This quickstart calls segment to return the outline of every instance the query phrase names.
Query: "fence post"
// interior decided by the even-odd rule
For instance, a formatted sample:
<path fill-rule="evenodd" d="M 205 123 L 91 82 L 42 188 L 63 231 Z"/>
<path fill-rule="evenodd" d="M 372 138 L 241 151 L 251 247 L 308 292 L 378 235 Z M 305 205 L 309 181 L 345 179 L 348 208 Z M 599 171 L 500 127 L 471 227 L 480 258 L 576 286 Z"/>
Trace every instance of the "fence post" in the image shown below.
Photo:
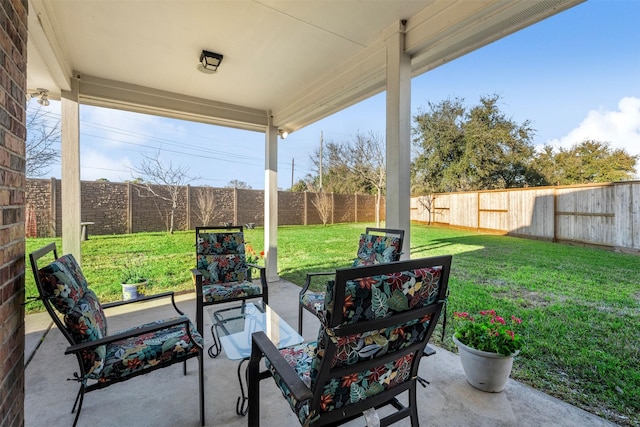
<path fill-rule="evenodd" d="M 354 215 L 354 222 L 357 223 L 358 221 L 358 194 L 357 191 L 354 195 L 354 210 L 355 208 Z"/>
<path fill-rule="evenodd" d="M 127 205 L 127 219 L 126 230 L 127 234 L 131 234 L 133 231 L 133 203 L 132 186 L 131 182 L 127 182 L 127 198 L 128 196 Z"/>
<path fill-rule="evenodd" d="M 50 180 L 50 222 L 49 226 L 48 237 L 56 237 L 57 229 L 57 214 L 56 216 L 57 208 L 57 203 L 56 178 L 52 177 Z"/>
<path fill-rule="evenodd" d="M 332 191 L 331 196 L 331 224 L 333 224 L 336 222 L 334 221 L 335 211 L 334 194 Z"/>
<path fill-rule="evenodd" d="M 477 200 L 476 199 L 477 207 L 477 221 L 476 230 L 479 230 L 480 228 L 480 223 L 481 219 L 480 212 L 480 191 L 476 192 Z"/>
<path fill-rule="evenodd" d="M 553 191 L 553 242 L 557 242 L 558 240 L 557 232 L 558 228 L 558 211 L 557 196 L 558 198 L 557 191 L 557 186 L 554 186 Z"/>
<path fill-rule="evenodd" d="M 186 227 L 187 231 L 192 229 L 191 224 L 191 188 L 190 184 L 186 184 L 186 213 L 187 217 L 186 222 Z"/>
<path fill-rule="evenodd" d="M 303 223 L 305 226 L 308 225 L 308 191 L 305 190 L 304 195 L 304 210 L 303 214 L 304 216 Z"/>
<path fill-rule="evenodd" d="M 234 187 L 233 190 L 233 225 L 238 225 L 238 196 L 237 187 Z"/>

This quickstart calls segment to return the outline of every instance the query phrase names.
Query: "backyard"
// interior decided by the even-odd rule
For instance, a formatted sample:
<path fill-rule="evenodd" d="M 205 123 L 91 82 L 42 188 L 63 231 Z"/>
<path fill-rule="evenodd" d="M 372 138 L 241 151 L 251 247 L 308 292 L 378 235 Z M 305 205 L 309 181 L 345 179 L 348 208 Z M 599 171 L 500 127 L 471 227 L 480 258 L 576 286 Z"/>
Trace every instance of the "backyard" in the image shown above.
<path fill-rule="evenodd" d="M 479 233 L 413 223 L 411 230 L 411 258 L 445 254 L 453 254 L 448 311 L 449 319 L 444 342 L 440 342 L 440 327 L 434 335 L 434 343 L 456 352 L 452 339 L 454 311 L 475 312 L 492 308 L 504 317 L 514 315 L 523 319 L 522 330 L 526 345 L 514 363 L 511 377 L 621 425 L 640 426 L 640 274 L 640 257 L 597 249 Z M 83 243 L 83 270 L 92 287 L 105 302 L 121 298 L 120 278 L 125 264 L 140 258 L 150 280 L 148 294 L 170 289 L 177 292 L 193 290 L 189 270 L 194 264 L 194 232 L 163 233 L 143 233 L 127 235 L 93 236 Z M 356 253 L 359 235 L 368 224 L 338 224 L 326 226 L 292 226 L 279 228 L 278 249 L 280 277 L 299 285 L 303 284 L 306 272 L 325 271 L 348 266 Z M 259 252 L 263 246 L 263 228 L 245 230 L 246 241 Z M 26 254 L 54 240 L 60 245 L 60 239 L 26 239 Z M 26 298 L 37 295 L 30 269 L 27 263 Z M 27 312 L 40 311 L 42 306 L 38 301 L 26 305 Z"/>

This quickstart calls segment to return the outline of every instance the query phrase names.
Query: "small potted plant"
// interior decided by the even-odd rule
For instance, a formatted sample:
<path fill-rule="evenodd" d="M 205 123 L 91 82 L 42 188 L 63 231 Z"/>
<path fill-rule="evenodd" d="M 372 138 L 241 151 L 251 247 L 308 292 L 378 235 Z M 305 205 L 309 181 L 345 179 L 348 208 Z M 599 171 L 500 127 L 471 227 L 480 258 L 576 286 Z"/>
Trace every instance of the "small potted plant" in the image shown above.
<path fill-rule="evenodd" d="M 484 310 L 474 317 L 465 312 L 454 312 L 455 330 L 453 340 L 458 347 L 460 357 L 467 380 L 473 386 L 481 390 L 491 392 L 499 392 L 503 390 L 511 371 L 514 356 L 518 354 L 523 345 L 522 338 L 516 333 L 523 320 L 513 316 L 506 319 L 498 315 L 495 310 Z"/>
<path fill-rule="evenodd" d="M 148 282 L 148 270 L 144 265 L 144 254 L 138 254 L 137 256 L 129 255 L 125 261 L 121 274 L 122 298 L 124 300 L 129 300 L 144 296 L 145 288 Z"/>

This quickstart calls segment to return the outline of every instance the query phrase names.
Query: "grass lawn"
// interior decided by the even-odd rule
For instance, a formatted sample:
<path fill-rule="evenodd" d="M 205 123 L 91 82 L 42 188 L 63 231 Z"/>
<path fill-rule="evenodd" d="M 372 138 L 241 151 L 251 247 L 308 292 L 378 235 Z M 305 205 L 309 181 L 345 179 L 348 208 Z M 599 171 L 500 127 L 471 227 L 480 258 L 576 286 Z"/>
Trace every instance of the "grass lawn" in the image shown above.
<path fill-rule="evenodd" d="M 621 425 L 640 426 L 640 257 L 595 249 L 422 225 L 411 224 L 411 258 L 445 254 L 454 255 L 450 281 L 449 320 L 453 311 L 475 312 L 485 309 L 494 309 L 501 315 L 522 317 L 525 347 L 514 363 L 512 377 L 547 393 Z M 193 289 L 189 270 L 194 263 L 194 236 L 192 232 L 162 233 L 143 233 L 130 235 L 94 236 L 83 244 L 83 269 L 92 287 L 105 302 L 122 298 L 119 277 L 124 261 L 139 253 L 145 254 L 150 274 L 150 293 L 166 290 L 184 291 Z M 327 271 L 349 265 L 356 253 L 359 235 L 368 224 L 339 224 L 327 226 L 300 226 L 280 227 L 278 237 L 279 274 L 283 278 L 301 286 L 308 271 Z M 263 245 L 263 229 L 245 230 L 246 240 L 259 251 Z M 445 341 L 440 343 L 440 327 L 436 331 L 436 343 L 455 351 L 451 338 L 453 327 L 447 327 Z M 53 239 L 27 239 L 26 254 Z M 36 296 L 32 275 L 29 270 L 26 279 L 26 296 Z M 29 303 L 27 312 L 42 310 L 40 303 Z"/>

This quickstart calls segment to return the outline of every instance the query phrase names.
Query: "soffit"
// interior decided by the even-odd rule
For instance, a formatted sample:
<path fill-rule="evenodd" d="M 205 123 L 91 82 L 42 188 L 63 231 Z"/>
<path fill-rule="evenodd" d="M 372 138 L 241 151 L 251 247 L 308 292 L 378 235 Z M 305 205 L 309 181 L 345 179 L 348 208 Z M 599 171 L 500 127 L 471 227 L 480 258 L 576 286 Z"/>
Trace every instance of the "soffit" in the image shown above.
<path fill-rule="evenodd" d="M 285 0 L 143 1 L 30 0 L 28 56 L 28 91 L 42 86 L 50 90 L 53 98 L 70 89 L 71 78 L 79 78 L 81 102 L 257 130 L 264 129 L 267 114 L 272 113 L 274 126 L 294 131 L 384 90 L 386 53 L 385 38 L 397 31 L 401 20 L 406 20 L 406 51 L 411 55 L 413 74 L 417 75 L 576 4 L 583 0 L 537 0 L 521 1 L 491 0 L 361 1 Z M 210 75 L 197 72 L 196 67 L 202 48 L 223 54 L 224 58 L 218 73 Z"/>

